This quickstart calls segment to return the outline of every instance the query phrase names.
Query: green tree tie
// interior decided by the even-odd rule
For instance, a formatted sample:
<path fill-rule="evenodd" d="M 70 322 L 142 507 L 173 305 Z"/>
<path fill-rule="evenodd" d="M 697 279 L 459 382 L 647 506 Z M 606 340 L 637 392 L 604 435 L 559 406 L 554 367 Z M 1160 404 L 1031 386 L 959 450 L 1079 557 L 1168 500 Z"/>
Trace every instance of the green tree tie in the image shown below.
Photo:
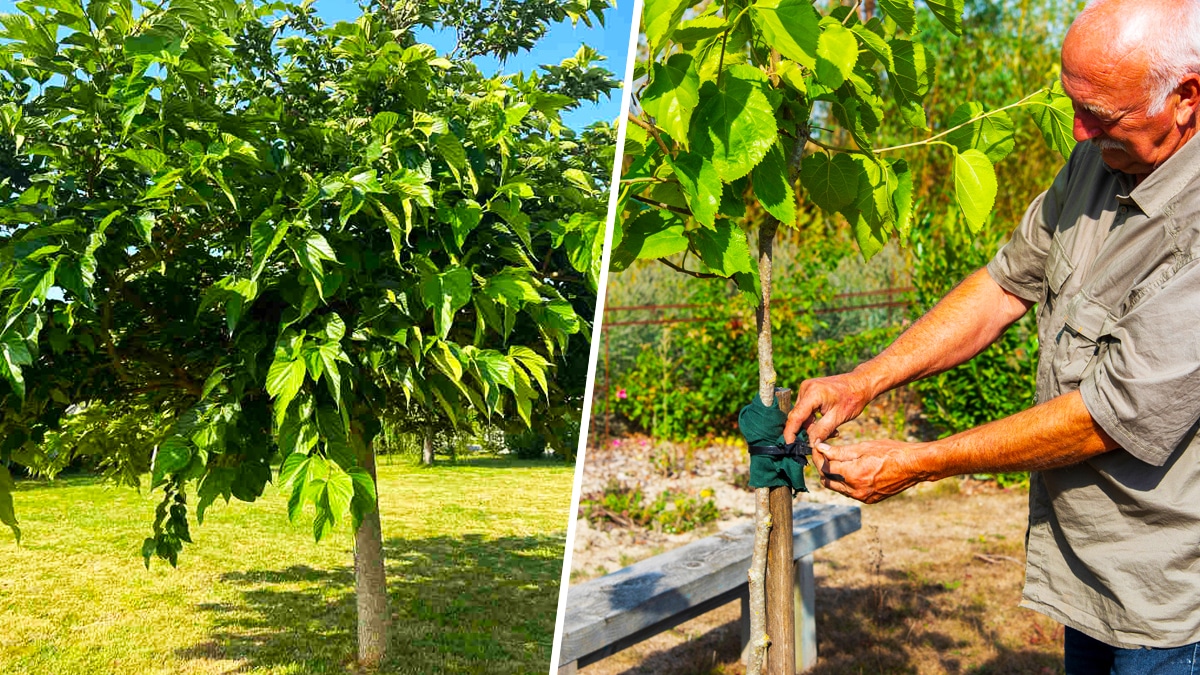
<path fill-rule="evenodd" d="M 788 416 L 779 409 L 777 400 L 770 407 L 764 405 L 756 396 L 750 403 L 741 409 L 738 418 L 739 428 L 749 447 L 750 457 L 750 477 L 749 484 L 752 488 L 789 486 L 794 492 L 808 492 L 803 475 L 803 467 L 808 463 L 804 456 L 812 454 L 806 432 L 801 431 L 793 443 L 786 443 L 782 434 Z"/>

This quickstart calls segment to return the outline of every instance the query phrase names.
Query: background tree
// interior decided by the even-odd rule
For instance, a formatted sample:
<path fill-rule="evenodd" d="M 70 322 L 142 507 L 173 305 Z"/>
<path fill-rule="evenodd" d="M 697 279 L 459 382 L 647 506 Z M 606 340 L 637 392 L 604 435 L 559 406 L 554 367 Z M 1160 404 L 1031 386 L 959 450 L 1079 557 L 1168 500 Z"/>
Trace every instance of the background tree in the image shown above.
<path fill-rule="evenodd" d="M 139 432 L 152 448 L 151 483 L 163 496 L 142 555 L 175 562 L 189 536 L 189 485 L 195 486 L 197 523 L 216 500 L 259 498 L 277 460 L 292 520 L 310 506 L 317 540 L 345 521 L 355 533 L 360 663 L 377 664 L 386 652 L 388 615 L 372 445 L 384 410 L 413 402 L 440 410 L 453 421 L 468 407 L 487 417 L 534 424 L 533 411 L 568 399 L 553 369 L 589 333 L 585 311 L 594 301 L 604 202 L 596 195 L 609 176 L 604 124 L 579 135 L 564 126 L 558 114 L 615 86 L 611 78 L 596 77 L 598 56 L 587 50 L 548 72 L 489 77 L 459 53 L 444 57 L 415 38 L 415 29 L 449 24 L 472 55 L 491 49 L 502 57 L 533 43 L 552 20 L 599 20 L 607 3 L 503 3 L 529 11 L 514 27 L 459 21 L 454 4 L 372 4 L 357 21 L 325 26 L 309 4 L 168 0 L 136 9 L 126 0 L 30 0 L 0 19 L 0 142 L 5 148 L 0 194 L 0 517 L 20 536 L 11 496 L 10 461 L 50 472 L 62 462 L 46 450 L 81 451 L 69 434 L 94 405 L 141 416 Z"/>

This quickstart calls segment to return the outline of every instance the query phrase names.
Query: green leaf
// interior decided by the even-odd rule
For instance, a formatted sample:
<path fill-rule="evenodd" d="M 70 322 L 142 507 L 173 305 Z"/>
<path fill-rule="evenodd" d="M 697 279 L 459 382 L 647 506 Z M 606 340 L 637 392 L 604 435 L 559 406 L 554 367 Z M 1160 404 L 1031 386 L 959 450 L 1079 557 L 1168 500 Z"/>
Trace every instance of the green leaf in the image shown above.
<path fill-rule="evenodd" d="M 813 70 L 817 63 L 818 41 L 820 33 L 817 14 L 814 10 L 811 0 L 757 0 L 751 6 L 752 16 L 767 43 L 785 57 Z"/>
<path fill-rule="evenodd" d="M 805 157 L 801 164 L 801 181 L 810 199 L 828 213 L 834 213 L 853 202 L 858 193 L 858 180 L 859 168 L 849 155 L 842 153 L 836 154 L 831 157 L 821 152 L 816 152 Z"/>
<path fill-rule="evenodd" d="M 371 127 L 376 133 L 383 135 L 395 127 L 401 117 L 398 113 L 390 111 L 384 111 L 376 114 L 371 123 Z"/>
<path fill-rule="evenodd" d="M 907 32 L 912 33 L 914 29 L 916 16 L 914 0 L 878 0 L 878 7 L 901 28 Z"/>
<path fill-rule="evenodd" d="M 7 467 L 0 463 L 0 522 L 10 527 L 19 545 L 21 533 L 16 516 L 12 494 L 15 488 L 15 484 Z"/>
<path fill-rule="evenodd" d="M 435 143 L 442 157 L 447 163 L 455 177 L 456 182 L 462 185 L 462 174 L 466 172 L 470 178 L 470 169 L 467 159 L 466 151 L 457 137 L 452 133 L 448 131 L 437 136 Z"/>
<path fill-rule="evenodd" d="M 1047 145 L 1061 155 L 1064 159 L 1068 159 L 1075 146 L 1073 133 L 1074 113 L 1071 99 L 1060 92 L 1061 85 L 1056 83 L 1055 87 L 1044 92 L 1032 100 L 1032 116 Z"/>
<path fill-rule="evenodd" d="M 669 157 L 667 161 L 673 166 L 689 208 L 697 221 L 709 227 L 714 227 L 716 214 L 720 204 L 722 184 L 712 163 L 705 158 L 698 155 L 682 152 L 672 161 Z"/>
<path fill-rule="evenodd" d="M 740 272 L 749 273 L 755 266 L 749 250 L 745 233 L 728 220 L 719 220 L 715 230 L 702 229 L 694 230 L 689 233 L 693 245 L 707 267 L 715 273 L 728 277 Z"/>
<path fill-rule="evenodd" d="M 697 17 L 680 24 L 672 33 L 672 40 L 682 44 L 688 44 L 719 35 L 728 29 L 727 18 L 711 15 Z"/>
<path fill-rule="evenodd" d="M 481 223 L 483 211 L 481 206 L 473 200 L 463 199 L 455 207 L 442 207 L 437 210 L 437 221 L 450 225 L 457 245 L 461 249 L 466 239 L 467 235 Z"/>
<path fill-rule="evenodd" d="M 913 193 L 913 175 L 906 161 L 902 159 L 891 162 L 888 168 L 890 175 L 894 177 L 895 188 L 891 194 L 895 217 L 895 228 L 904 241 L 909 235 L 911 228 Z"/>
<path fill-rule="evenodd" d="M 181 436 L 173 435 L 164 440 L 155 451 L 152 461 L 152 482 L 157 485 L 167 474 L 176 472 L 188 465 L 192 457 L 192 449 L 187 440 Z"/>
<path fill-rule="evenodd" d="M 807 95 L 807 86 L 802 68 L 796 63 L 792 61 L 781 60 L 775 71 L 783 81 L 786 84 L 802 95 Z"/>
<path fill-rule="evenodd" d="M 796 219 L 795 192 L 788 179 L 787 161 L 780 143 L 776 143 L 752 173 L 754 192 L 762 206 L 784 225 L 794 226 Z"/>
<path fill-rule="evenodd" d="M 953 145 L 961 152 L 972 148 L 982 151 L 992 163 L 996 163 L 1005 158 L 1014 148 L 1014 126 L 1007 114 L 1001 111 L 980 119 L 985 110 L 981 104 L 974 102 L 968 102 L 957 107 L 948 120 L 947 126 L 951 128 L 962 126 L 946 135 L 946 140 Z"/>
<path fill-rule="evenodd" d="M 654 78 L 641 97 L 642 109 L 654 118 L 656 125 L 687 148 L 689 123 L 699 100 L 699 75 L 691 55 L 684 53 L 671 55 L 665 64 L 653 63 Z"/>
<path fill-rule="evenodd" d="M 144 147 L 146 148 L 129 148 L 116 155 L 133 161 L 152 175 L 158 173 L 165 164 L 167 160 L 166 155 L 154 148 Z"/>
<path fill-rule="evenodd" d="M 372 480 L 368 472 L 363 467 L 352 467 L 347 472 L 353 481 L 355 496 L 357 497 L 361 496 L 364 500 L 368 500 L 373 503 L 377 500 L 377 488 L 374 480 Z"/>
<path fill-rule="evenodd" d="M 645 0 L 641 28 L 646 37 L 647 46 L 652 59 L 671 33 L 679 24 L 683 14 L 689 3 L 684 0 Z"/>
<path fill-rule="evenodd" d="M 832 89 L 836 89 L 848 78 L 853 70 L 858 58 L 858 43 L 853 33 L 838 22 L 827 17 L 821 21 L 823 29 L 820 35 L 817 48 L 816 74 L 819 82 Z"/>
<path fill-rule="evenodd" d="M 673 214 L 657 209 L 652 209 L 642 213 L 626 225 L 619 249 L 612 254 L 614 269 L 622 269 L 636 259 L 655 259 L 667 257 L 687 250 L 689 241 L 684 234 L 684 222 Z"/>
<path fill-rule="evenodd" d="M 461 361 L 452 349 L 449 344 L 441 340 L 435 340 L 428 354 L 436 367 L 454 382 L 460 382 L 463 375 L 463 369 Z"/>
<path fill-rule="evenodd" d="M 888 71 L 894 70 L 894 61 L 891 48 L 885 39 L 867 26 L 860 23 L 855 23 L 848 28 L 859 38 L 865 48 L 881 62 Z M 878 25 L 878 19 L 873 19 L 873 25 Z"/>
<path fill-rule="evenodd" d="M 956 154 L 954 168 L 955 197 L 972 233 L 978 233 L 991 211 L 997 194 L 997 182 L 993 165 L 983 153 L 972 148 Z"/>
<path fill-rule="evenodd" d="M 934 80 L 934 61 L 932 56 L 922 44 L 902 39 L 894 39 L 889 42 L 896 67 L 892 71 L 897 93 L 905 100 L 919 103 L 928 92 Z"/>
<path fill-rule="evenodd" d="M 256 281 L 269 261 L 271 256 L 282 241 L 287 232 L 289 225 L 288 221 L 277 221 L 278 217 L 282 212 L 282 207 L 275 205 L 264 210 L 251 225 L 251 248 L 253 265 L 251 279 Z"/>
<path fill-rule="evenodd" d="M 275 400 L 274 405 L 285 409 L 297 394 L 305 379 L 306 367 L 303 359 L 298 358 L 292 359 L 286 354 L 277 353 L 268 371 L 265 385 L 268 393 Z"/>
<path fill-rule="evenodd" d="M 957 36 L 962 34 L 963 26 L 962 19 L 964 11 L 964 0 L 926 0 L 927 5 L 937 19 L 941 23 L 953 34 Z"/>
<path fill-rule="evenodd" d="M 545 394 L 549 395 L 545 371 L 550 366 L 550 362 L 528 347 L 516 345 L 509 348 L 508 358 L 520 363 L 539 384 Z"/>
<path fill-rule="evenodd" d="M 471 296 L 472 275 L 469 270 L 461 267 L 456 267 L 438 274 L 429 274 L 424 277 L 420 285 L 420 293 L 425 306 L 433 311 L 434 324 L 438 335 L 443 339 L 447 337 L 456 312 L 470 302 Z"/>
<path fill-rule="evenodd" d="M 152 244 L 152 231 L 156 223 L 156 218 L 154 213 L 149 211 L 143 211 L 136 216 L 133 223 L 138 234 L 146 244 Z"/>
<path fill-rule="evenodd" d="M 533 283 L 530 275 L 527 271 L 513 268 L 506 268 L 500 272 L 487 278 L 484 287 L 484 293 L 503 305 L 518 307 L 527 302 L 541 302 L 542 298 Z"/>
<path fill-rule="evenodd" d="M 331 464 L 328 477 L 325 485 L 326 497 L 331 521 L 335 524 L 340 523 L 349 512 L 350 503 L 354 495 L 354 479 L 336 464 Z"/>
<path fill-rule="evenodd" d="M 693 153 L 710 157 L 719 177 L 726 183 L 748 174 L 764 157 L 776 140 L 777 128 L 773 108 L 765 92 L 768 85 L 766 77 L 759 69 L 745 65 L 735 65 L 725 70 L 721 89 L 714 83 L 706 83 L 700 91 L 700 102 L 690 131 Z"/>

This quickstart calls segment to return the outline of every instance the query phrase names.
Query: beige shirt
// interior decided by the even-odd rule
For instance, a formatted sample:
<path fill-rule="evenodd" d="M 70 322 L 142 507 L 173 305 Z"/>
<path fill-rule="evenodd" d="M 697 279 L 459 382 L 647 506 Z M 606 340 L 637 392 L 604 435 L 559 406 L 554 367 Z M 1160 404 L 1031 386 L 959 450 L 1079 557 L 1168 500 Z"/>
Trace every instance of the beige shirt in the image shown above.
<path fill-rule="evenodd" d="M 1200 440 L 1195 436 L 1200 423 L 1200 140 L 1191 140 L 1135 188 L 1132 177 L 1106 168 L 1096 147 L 1081 142 L 1049 190 L 1033 202 L 1012 238 L 988 265 L 989 275 L 1007 290 L 1037 304 L 1040 350 L 1036 393 L 1041 402 L 1078 389 L 1091 416 L 1122 447 L 1070 467 L 1035 473 L 1031 478 L 1024 605 L 1109 644 L 1121 647 L 1174 647 L 1200 641 Z"/>

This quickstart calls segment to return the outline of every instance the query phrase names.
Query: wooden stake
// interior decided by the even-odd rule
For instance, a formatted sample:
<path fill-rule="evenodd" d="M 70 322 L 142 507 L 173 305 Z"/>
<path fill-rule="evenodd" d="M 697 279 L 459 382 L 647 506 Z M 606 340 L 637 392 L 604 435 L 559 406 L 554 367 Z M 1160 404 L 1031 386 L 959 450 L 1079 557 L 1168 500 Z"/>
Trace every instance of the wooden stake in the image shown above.
<path fill-rule="evenodd" d="M 793 594 L 794 590 L 792 518 L 792 489 L 786 486 L 769 488 L 769 508 L 772 525 L 768 542 L 766 581 L 767 607 L 767 634 L 773 637 L 767 660 L 767 675 L 794 675 L 796 670 L 795 628 Z M 788 411 L 791 406 L 791 391 L 786 389 L 776 389 L 775 393 L 781 410 Z"/>

